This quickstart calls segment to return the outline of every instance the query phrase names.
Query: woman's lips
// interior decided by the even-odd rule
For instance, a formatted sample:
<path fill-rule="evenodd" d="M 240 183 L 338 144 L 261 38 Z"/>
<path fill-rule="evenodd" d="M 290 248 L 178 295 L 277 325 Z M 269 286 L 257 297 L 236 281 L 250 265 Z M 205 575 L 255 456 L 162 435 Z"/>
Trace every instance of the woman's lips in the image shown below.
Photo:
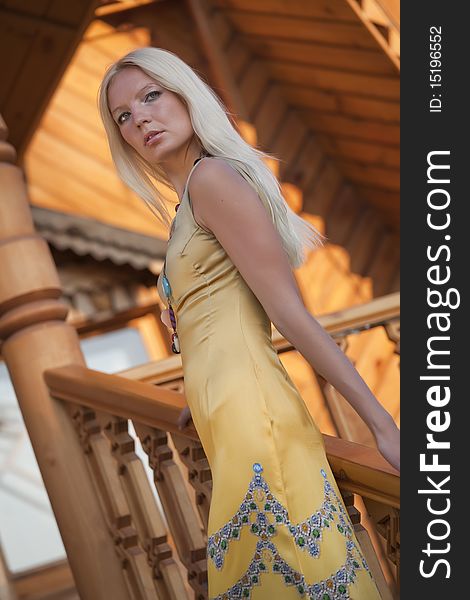
<path fill-rule="evenodd" d="M 149 140 L 146 142 L 146 146 L 150 146 L 159 141 L 163 133 L 166 133 L 163 131 L 160 132 L 155 134 L 151 136 Z"/>

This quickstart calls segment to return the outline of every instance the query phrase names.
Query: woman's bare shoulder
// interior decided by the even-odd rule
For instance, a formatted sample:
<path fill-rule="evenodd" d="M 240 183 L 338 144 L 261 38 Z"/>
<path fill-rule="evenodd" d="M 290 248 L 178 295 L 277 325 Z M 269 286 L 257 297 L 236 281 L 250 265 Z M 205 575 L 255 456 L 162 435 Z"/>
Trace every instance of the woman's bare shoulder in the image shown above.
<path fill-rule="evenodd" d="M 195 170 L 188 187 L 192 205 L 194 218 L 203 228 L 216 234 L 213 227 L 217 227 L 217 220 L 228 222 L 240 211 L 245 211 L 251 205 L 252 209 L 265 210 L 260 201 L 257 192 L 233 166 L 223 158 L 213 157 L 205 157 Z"/>
<path fill-rule="evenodd" d="M 194 172 L 190 182 L 193 188 L 210 184 L 215 184 L 219 187 L 231 182 L 232 181 L 244 181 L 243 177 L 238 172 L 228 161 L 221 157 L 208 156 L 201 159 L 200 163 Z"/>

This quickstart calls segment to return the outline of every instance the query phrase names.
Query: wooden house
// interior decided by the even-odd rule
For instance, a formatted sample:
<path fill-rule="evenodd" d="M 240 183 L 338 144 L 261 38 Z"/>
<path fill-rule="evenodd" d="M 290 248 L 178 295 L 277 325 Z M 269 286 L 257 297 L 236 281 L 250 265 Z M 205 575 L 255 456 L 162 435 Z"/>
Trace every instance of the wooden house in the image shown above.
<path fill-rule="evenodd" d="M 6 600 L 47 599 L 119 600 L 208 598 L 205 553 L 207 514 L 211 491 L 211 473 L 194 428 L 178 433 L 176 421 L 185 400 L 180 358 L 171 354 L 168 331 L 159 319 L 161 305 L 154 285 L 165 255 L 167 233 L 140 199 L 124 186 L 114 170 L 96 105 L 98 86 L 107 66 L 133 48 L 153 45 L 173 51 L 201 74 L 232 112 L 242 137 L 280 159 L 272 165 L 289 205 L 328 237 L 327 246 L 311 254 L 296 275 L 306 306 L 344 349 L 375 394 L 399 424 L 399 91 L 399 1 L 393 0 L 0 0 L 0 49 L 4 58 L 0 88 L 0 360 L 7 368 L 68 558 L 16 573 L 9 568 L 6 548 L 0 555 L 0 596 Z M 330 462 L 384 598 L 399 598 L 399 477 L 380 456 L 369 431 L 350 405 L 274 330 L 277 350 L 325 437 Z M 139 334 L 150 360 L 112 374 L 87 368 L 78 341 L 117 331 L 129 327 Z M 157 502 L 134 446 L 138 437 L 154 474 Z M 162 189 L 170 208 L 178 200 L 173 191 Z M 9 433 L 0 412 L 0 440 Z"/>

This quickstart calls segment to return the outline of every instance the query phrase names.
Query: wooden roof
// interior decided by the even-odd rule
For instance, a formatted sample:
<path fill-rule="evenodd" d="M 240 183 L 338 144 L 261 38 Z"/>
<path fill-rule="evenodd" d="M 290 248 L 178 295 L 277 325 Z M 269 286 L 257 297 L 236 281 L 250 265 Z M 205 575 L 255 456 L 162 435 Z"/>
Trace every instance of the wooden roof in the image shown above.
<path fill-rule="evenodd" d="M 236 43 L 250 49 L 252 58 L 249 70 L 253 81 L 261 71 L 267 72 L 267 84 L 258 85 L 255 101 L 260 104 L 254 114 L 255 123 L 264 103 L 271 103 L 271 127 L 282 135 L 283 129 L 287 129 L 291 153 L 295 144 L 303 146 L 307 131 L 311 133 L 345 178 L 352 183 L 358 195 L 380 210 L 388 224 L 397 229 L 399 210 L 399 71 L 398 48 L 391 32 L 397 32 L 396 20 L 388 17 L 390 13 L 372 14 L 372 5 L 379 11 L 380 3 L 337 0 L 305 2 L 284 2 L 277 0 L 258 2 L 247 0 L 213 0 L 237 31 Z M 290 110 L 288 114 L 275 109 L 279 92 Z M 228 45 L 228 52 L 237 52 L 234 41 Z M 391 8 L 398 8 L 398 3 L 390 2 Z M 367 13 L 376 21 L 368 19 Z"/>
<path fill-rule="evenodd" d="M 399 215 L 399 90 L 398 50 L 399 6 L 397 0 L 295 0 L 207 0 L 197 2 L 134 0 L 115 2 L 40 0 L 0 0 L 0 49 L 9 59 L 3 69 L 0 109 L 10 130 L 10 139 L 25 162 L 33 204 L 107 220 L 114 226 L 125 226 L 144 233 L 165 236 L 165 232 L 139 200 L 126 189 L 115 174 L 96 109 L 96 90 L 106 66 L 130 49 L 145 45 L 157 45 L 174 51 L 200 71 L 229 105 L 256 129 L 256 142 L 282 159 L 280 175 L 285 184 L 302 184 L 302 161 L 315 163 L 318 145 L 326 157 L 331 158 L 341 177 L 352 185 L 357 195 L 379 211 L 387 225 L 397 230 Z M 213 43 L 224 52 L 225 67 L 233 81 L 228 81 L 214 56 Z M 314 214 L 316 207 L 304 195 L 303 209 Z M 95 10 L 100 17 L 85 30 Z M 282 168 L 293 161 L 301 166 L 297 169 Z M 230 97 L 231 82 L 239 101 Z M 177 199 L 168 191 L 169 203 Z M 204 37 L 204 19 L 209 28 Z"/>
<path fill-rule="evenodd" d="M 46 107 L 83 34 L 85 28 L 92 17 L 98 0 L 69 0 L 65 3 L 61 0 L 0 0 L 0 51 L 4 58 L 0 83 L 0 108 L 2 115 L 10 130 L 9 140 L 21 156 L 37 126 L 39 119 Z"/>
<path fill-rule="evenodd" d="M 150 236 L 120 228 L 116 228 L 102 222 L 51 210 L 36 206 L 32 206 L 32 215 L 36 229 L 49 244 L 58 251 L 62 252 L 69 251 L 79 257 L 88 256 L 99 262 L 108 261 L 119 267 L 125 265 L 136 271 L 147 270 L 155 275 L 159 274 L 162 266 L 166 250 L 166 241 Z"/>

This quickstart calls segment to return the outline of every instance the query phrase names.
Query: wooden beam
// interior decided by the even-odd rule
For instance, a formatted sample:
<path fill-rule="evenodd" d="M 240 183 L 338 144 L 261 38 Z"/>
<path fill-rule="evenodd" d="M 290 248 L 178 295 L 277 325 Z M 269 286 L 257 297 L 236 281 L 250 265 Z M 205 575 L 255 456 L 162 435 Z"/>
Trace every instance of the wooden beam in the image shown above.
<path fill-rule="evenodd" d="M 325 114 L 313 113 L 302 111 L 306 122 L 310 125 L 314 132 L 319 132 L 329 134 L 333 137 L 337 137 L 362 142 L 374 142 L 391 146 L 397 148 L 400 141 L 400 128 L 398 124 L 380 123 L 373 120 L 347 117 L 338 115 L 334 116 Z"/>
<path fill-rule="evenodd" d="M 400 67 L 399 49 L 396 44 L 396 37 L 394 37 L 394 43 L 392 47 L 390 44 L 390 33 L 394 28 L 391 22 L 381 30 L 371 17 L 369 13 L 367 4 L 363 7 L 361 2 L 357 0 L 346 0 L 348 4 L 358 17 L 377 44 L 383 51 L 399 73 Z M 385 38 L 382 32 L 383 30 L 385 34 Z"/>
<path fill-rule="evenodd" d="M 186 0 L 188 8 L 192 16 L 195 23 L 201 46 L 204 50 L 209 62 L 213 75 L 216 86 L 229 110 L 245 121 L 249 121 L 249 116 L 243 99 L 230 68 L 222 46 L 221 46 L 211 25 L 210 19 L 206 3 L 199 0 Z"/>
<path fill-rule="evenodd" d="M 397 76 L 364 74 L 355 73 L 345 69 L 334 69 L 294 63 L 283 60 L 265 60 L 270 72 L 277 81 L 322 90 L 350 94 L 366 98 L 374 98 L 392 101 L 400 101 L 400 83 Z"/>
<path fill-rule="evenodd" d="M 6 11 L 4 7 L 0 8 L 1 23 L 12 25 L 20 32 L 26 32 L 30 37 L 29 46 L 20 70 L 16 72 L 14 81 L 3 101 L 2 110 L 4 117 L 11 125 L 11 140 L 17 151 L 20 160 L 64 72 L 92 17 L 98 0 L 87 0 L 79 4 L 79 14 L 75 23 L 60 20 L 61 16 L 57 14 L 58 20 L 54 20 L 53 11 L 50 18 L 32 17 L 19 12 Z M 35 96 L 30 96 L 32 88 Z M 35 111 L 30 111 L 33 104 Z"/>
<path fill-rule="evenodd" d="M 127 0 L 124 2 L 120 1 L 116 2 L 110 2 L 97 7 L 95 11 L 95 16 L 98 18 L 105 17 L 112 14 L 121 13 L 126 13 L 134 9 L 151 4 L 155 4 L 157 0 Z"/>
<path fill-rule="evenodd" d="M 280 87 L 290 105 L 302 108 L 310 108 L 319 113 L 329 114 L 333 116 L 344 116 L 364 118 L 386 123 L 400 123 L 400 105 L 398 100 L 385 100 L 381 98 L 373 98 L 346 92 L 325 89 L 321 90 L 308 85 L 292 84 L 288 85 L 281 83 Z"/>
<path fill-rule="evenodd" d="M 396 70 L 380 50 L 349 47 L 344 47 L 336 44 L 325 44 L 320 42 L 299 40 L 295 38 L 289 39 L 281 39 L 274 37 L 267 37 L 254 34 L 247 34 L 242 32 L 240 35 L 241 41 L 247 44 L 257 56 L 271 60 L 291 61 L 293 63 L 351 71 L 359 74 L 396 75 Z"/>
<path fill-rule="evenodd" d="M 322 20 L 337 22 L 339 21 L 354 22 L 355 20 L 354 16 L 345 4 L 343 0 L 316 0 L 313 2 L 305 2 L 305 0 L 290 0 L 287 2 L 284 0 L 264 0 L 261 2 L 253 2 L 253 0 L 212 0 L 212 3 L 216 6 L 223 9 L 234 9 L 246 12 L 248 17 L 252 13 L 303 18 L 314 18 Z"/>
<path fill-rule="evenodd" d="M 361 163 L 361 162 L 338 159 L 337 164 L 339 169 L 346 179 L 361 185 L 375 187 L 396 192 L 400 191 L 400 171 L 396 168 L 377 166 Z"/>
<path fill-rule="evenodd" d="M 374 141 L 365 140 L 365 141 L 339 137 L 334 137 L 323 134 L 318 134 L 317 138 L 325 152 L 329 156 L 353 160 L 357 161 L 365 165 L 371 165 L 385 167 L 394 167 L 399 168 L 400 164 L 400 150 L 398 146 L 394 145 L 384 145 Z"/>
<path fill-rule="evenodd" d="M 290 39 L 302 41 L 308 41 L 351 48 L 376 49 L 376 43 L 364 28 L 361 22 L 341 22 L 301 17 L 295 17 L 284 15 L 253 13 L 227 8 L 224 12 L 237 29 L 245 33 L 269 38 Z"/>

